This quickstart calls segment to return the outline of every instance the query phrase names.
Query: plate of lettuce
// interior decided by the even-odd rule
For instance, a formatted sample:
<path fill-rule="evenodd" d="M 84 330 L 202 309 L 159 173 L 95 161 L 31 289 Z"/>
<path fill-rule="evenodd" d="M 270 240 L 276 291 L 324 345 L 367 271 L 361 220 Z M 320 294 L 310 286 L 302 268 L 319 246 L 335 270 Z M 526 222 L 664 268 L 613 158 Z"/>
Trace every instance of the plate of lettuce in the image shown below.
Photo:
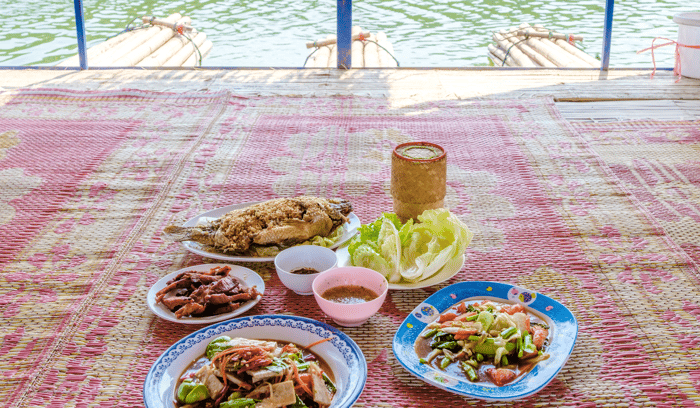
<path fill-rule="evenodd" d="M 427 210 L 417 217 L 418 222 L 410 220 L 403 224 L 395 213 L 384 213 L 374 222 L 359 226 L 357 234 L 347 244 L 336 251 L 339 266 L 359 266 L 369 268 L 383 274 L 388 280 L 390 289 L 413 289 L 431 286 L 450 279 L 461 270 L 465 262 L 465 251 L 474 235 L 459 218 L 448 210 L 442 209 Z"/>

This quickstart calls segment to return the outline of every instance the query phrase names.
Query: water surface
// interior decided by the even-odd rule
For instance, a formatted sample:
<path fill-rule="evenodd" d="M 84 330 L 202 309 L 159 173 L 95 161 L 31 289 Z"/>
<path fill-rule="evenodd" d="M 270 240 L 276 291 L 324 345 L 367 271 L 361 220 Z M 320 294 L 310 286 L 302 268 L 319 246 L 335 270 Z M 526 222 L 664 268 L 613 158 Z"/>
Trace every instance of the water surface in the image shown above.
<path fill-rule="evenodd" d="M 605 0 L 565 0 L 545 1 L 483 0 L 465 1 L 443 0 L 366 0 L 353 2 L 353 23 L 373 32 L 384 31 L 393 45 L 395 56 L 402 67 L 463 67 L 488 65 L 487 50 L 493 32 L 518 25 L 523 22 L 542 25 L 556 31 L 585 36 L 580 46 L 592 56 L 601 58 Z M 138 1 L 116 0 L 84 1 L 88 47 L 120 32 L 132 19 L 147 15 L 162 17 L 178 12 L 192 18 L 194 27 L 208 35 L 214 46 L 203 65 L 222 67 L 301 67 L 310 52 L 305 46 L 306 42 L 325 38 L 336 31 L 336 2 L 332 1 L 226 0 L 152 0 Z M 53 65 L 77 52 L 73 1 L 28 0 L 20 1 L 1 0 L 0 66 Z M 610 67 L 652 67 L 651 53 L 635 54 L 639 50 L 649 47 L 655 37 L 677 38 L 678 25 L 672 21 L 672 16 L 681 12 L 696 11 L 689 0 L 618 0 L 615 9 Z M 673 46 L 656 51 L 657 66 L 673 66 Z"/>

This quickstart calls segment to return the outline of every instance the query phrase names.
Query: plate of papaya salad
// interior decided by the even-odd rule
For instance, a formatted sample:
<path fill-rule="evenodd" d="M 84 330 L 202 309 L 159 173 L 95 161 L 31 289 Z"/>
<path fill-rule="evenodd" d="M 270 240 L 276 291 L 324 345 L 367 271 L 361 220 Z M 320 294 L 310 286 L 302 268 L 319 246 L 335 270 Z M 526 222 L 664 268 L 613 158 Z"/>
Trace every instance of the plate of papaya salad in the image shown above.
<path fill-rule="evenodd" d="M 394 354 L 403 367 L 413 375 L 431 385 L 461 395 L 489 401 L 502 401 L 523 398 L 538 392 L 553 380 L 566 363 L 574 347 L 578 332 L 578 321 L 565 306 L 553 299 L 528 289 L 504 283 L 480 281 L 455 283 L 436 292 L 416 307 L 400 326 L 393 340 Z"/>

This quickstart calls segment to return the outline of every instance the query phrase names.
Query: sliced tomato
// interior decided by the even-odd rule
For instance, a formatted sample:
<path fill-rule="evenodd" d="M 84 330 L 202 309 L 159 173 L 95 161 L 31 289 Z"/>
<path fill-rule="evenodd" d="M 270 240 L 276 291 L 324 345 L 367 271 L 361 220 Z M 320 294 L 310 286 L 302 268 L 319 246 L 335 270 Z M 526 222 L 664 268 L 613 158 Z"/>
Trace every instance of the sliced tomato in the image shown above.
<path fill-rule="evenodd" d="M 512 381 L 516 378 L 516 373 L 511 370 L 503 368 L 491 368 L 486 371 L 486 373 L 489 378 L 495 385 L 500 386 L 506 385 Z"/>

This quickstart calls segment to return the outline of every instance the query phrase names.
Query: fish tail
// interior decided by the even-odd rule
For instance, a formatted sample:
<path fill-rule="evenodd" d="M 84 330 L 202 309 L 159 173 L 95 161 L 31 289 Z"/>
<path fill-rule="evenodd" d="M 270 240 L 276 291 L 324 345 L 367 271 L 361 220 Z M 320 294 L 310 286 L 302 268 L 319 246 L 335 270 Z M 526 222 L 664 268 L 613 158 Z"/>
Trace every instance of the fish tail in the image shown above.
<path fill-rule="evenodd" d="M 164 233 L 167 238 L 173 241 L 178 242 L 192 240 L 194 233 L 195 228 L 191 227 L 182 227 L 171 225 L 164 228 Z"/>

